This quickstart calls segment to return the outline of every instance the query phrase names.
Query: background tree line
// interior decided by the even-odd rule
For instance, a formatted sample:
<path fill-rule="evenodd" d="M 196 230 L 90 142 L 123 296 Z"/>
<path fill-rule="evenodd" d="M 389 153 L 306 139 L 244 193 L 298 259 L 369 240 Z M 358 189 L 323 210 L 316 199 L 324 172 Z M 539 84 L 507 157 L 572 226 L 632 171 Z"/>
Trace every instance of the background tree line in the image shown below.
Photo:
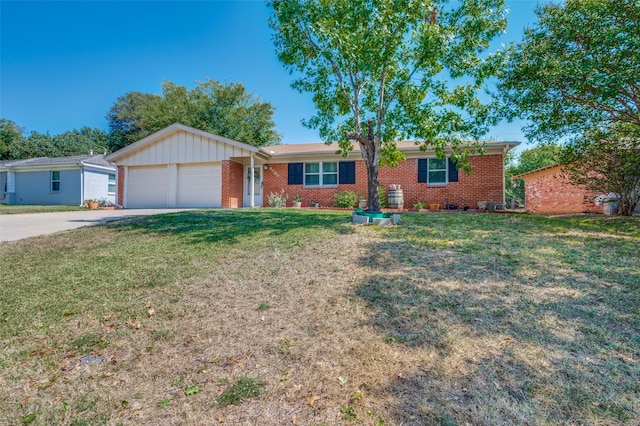
<path fill-rule="evenodd" d="M 160 95 L 132 91 L 118 97 L 106 115 L 108 130 L 85 127 L 79 130 L 74 129 L 57 135 L 33 131 L 29 132 L 18 124 L 6 118 L 0 118 L 0 160 L 13 160 L 37 157 L 56 157 L 88 154 L 92 151 L 96 154 L 105 152 L 110 153 L 122 148 L 176 122 L 218 135 L 256 146 L 277 145 L 282 137 L 276 132 L 273 117 L 275 110 L 273 106 L 250 93 L 239 83 L 224 84 L 208 78 L 191 89 L 168 81 L 162 82 L 162 91 Z"/>

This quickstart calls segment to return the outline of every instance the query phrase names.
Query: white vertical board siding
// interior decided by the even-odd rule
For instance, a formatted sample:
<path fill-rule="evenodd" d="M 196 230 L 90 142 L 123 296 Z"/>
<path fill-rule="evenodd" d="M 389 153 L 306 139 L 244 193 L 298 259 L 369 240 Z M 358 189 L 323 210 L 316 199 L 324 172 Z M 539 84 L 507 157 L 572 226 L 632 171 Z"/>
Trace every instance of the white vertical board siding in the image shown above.
<path fill-rule="evenodd" d="M 168 207 L 168 171 L 167 166 L 158 166 L 154 167 L 129 167 L 127 175 L 128 182 L 125 207 L 129 208 L 164 208 Z"/>
<path fill-rule="evenodd" d="M 189 163 L 218 162 L 228 160 L 232 157 L 247 157 L 251 155 L 251 151 L 211 138 L 183 131 L 179 131 L 166 136 L 152 144 L 147 145 L 118 161 L 118 165 L 130 166 Z"/>
<path fill-rule="evenodd" d="M 177 207 L 221 207 L 222 195 L 222 168 L 221 164 L 207 164 L 183 165 L 178 166 L 177 197 Z"/>

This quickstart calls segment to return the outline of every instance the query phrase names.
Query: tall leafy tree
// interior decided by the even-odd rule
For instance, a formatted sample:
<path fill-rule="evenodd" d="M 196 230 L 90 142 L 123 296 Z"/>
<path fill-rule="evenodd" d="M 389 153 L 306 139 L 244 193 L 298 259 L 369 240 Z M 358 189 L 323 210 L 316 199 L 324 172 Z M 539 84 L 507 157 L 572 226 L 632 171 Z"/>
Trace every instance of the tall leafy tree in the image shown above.
<path fill-rule="evenodd" d="M 413 0 L 399 1 L 377 0 L 280 0 L 269 3 L 273 11 L 270 22 L 278 58 L 295 77 L 292 86 L 299 91 L 312 93 L 317 113 L 303 123 L 310 128 L 317 128 L 325 142 L 338 141 L 343 155 L 354 149 L 353 141 L 357 144 L 367 165 L 369 209 L 379 210 L 378 183 L 378 167 L 382 164 L 393 166 L 404 157 L 396 148 L 395 141 L 408 138 L 420 141 L 424 148 L 434 147 L 439 157 L 445 157 L 445 147 L 450 146 L 458 166 L 470 170 L 469 154 L 480 148 L 480 144 L 465 142 L 477 139 L 488 130 L 488 109 L 477 96 L 487 78 L 496 74 L 502 65 L 501 55 L 487 53 L 490 40 L 507 28 L 503 0 L 462 0 L 449 3 L 445 0 Z"/>
<path fill-rule="evenodd" d="M 109 147 L 110 151 L 115 151 L 128 145 L 148 135 L 152 132 L 143 121 L 141 116 L 142 111 L 161 101 L 161 97 L 153 94 L 146 94 L 141 92 L 131 91 L 118 98 L 107 114 L 106 118 L 108 122 L 109 130 Z"/>
<path fill-rule="evenodd" d="M 101 153 L 108 148 L 108 134 L 100 129 L 85 127 L 79 130 L 72 130 L 53 136 L 48 133 L 40 133 L 32 130 L 28 135 L 24 136 L 25 130 L 17 125 L 12 120 L 0 119 L 0 160 L 14 160 L 41 157 L 58 157 L 63 156 L 86 155 L 92 151 L 96 154 Z"/>
<path fill-rule="evenodd" d="M 23 144 L 25 140 L 23 135 L 24 129 L 20 127 L 14 122 L 4 118 L 0 118 L 0 160 L 7 160 L 12 159 L 12 155 L 11 151 L 13 146 L 16 144 Z"/>
<path fill-rule="evenodd" d="M 602 194 L 615 193 L 619 198 L 621 215 L 631 215 L 640 201 L 640 132 L 630 130 L 630 125 L 618 125 L 609 129 L 586 132 L 584 136 L 569 143 L 562 149 L 561 160 L 563 164 L 562 173 L 565 178 L 574 185 L 579 185 L 596 194 Z"/>
<path fill-rule="evenodd" d="M 108 150 L 109 144 L 109 138 L 107 133 L 100 129 L 86 127 L 79 130 L 74 129 L 54 136 L 53 141 L 57 156 L 88 155 L 91 151 L 95 154 L 100 154 Z"/>
<path fill-rule="evenodd" d="M 167 126 L 177 122 L 209 132 L 257 146 L 278 144 L 281 136 L 276 132 L 273 117 L 275 110 L 273 106 L 250 93 L 239 83 L 223 84 L 214 80 L 208 79 L 191 89 L 166 80 L 162 85 L 162 95 L 158 96 L 136 92 L 130 92 L 119 98 L 107 114 L 112 141 L 111 146 L 113 150 L 121 148 Z"/>
<path fill-rule="evenodd" d="M 567 0 L 562 2 L 543 5 L 537 9 L 539 24 L 525 31 L 523 40 L 514 47 L 499 88 L 508 107 L 506 111 L 511 118 L 518 116 L 531 120 L 532 124 L 524 129 L 530 140 L 551 141 L 569 137 L 581 137 L 584 132 L 620 123 L 640 128 L 640 3 L 636 0 Z"/>
<path fill-rule="evenodd" d="M 36 131 L 31 131 L 26 138 L 15 140 L 11 147 L 10 153 L 11 159 L 22 159 L 42 157 L 57 157 L 61 155 L 55 144 L 54 137 L 47 133 L 40 133 Z"/>

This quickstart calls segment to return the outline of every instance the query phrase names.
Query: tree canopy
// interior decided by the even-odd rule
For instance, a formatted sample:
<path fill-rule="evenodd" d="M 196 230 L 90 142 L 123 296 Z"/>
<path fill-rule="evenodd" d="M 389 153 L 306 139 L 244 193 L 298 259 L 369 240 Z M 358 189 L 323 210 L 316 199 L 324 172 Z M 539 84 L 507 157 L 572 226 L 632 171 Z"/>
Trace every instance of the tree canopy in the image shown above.
<path fill-rule="evenodd" d="M 301 92 L 312 92 L 317 114 L 303 122 L 306 126 L 317 129 L 325 142 L 339 142 L 343 155 L 354 149 L 352 141 L 357 143 L 367 165 L 369 208 L 379 210 L 378 187 L 378 166 L 382 164 L 393 165 L 404 158 L 394 144 L 399 139 L 412 139 L 434 148 L 440 157 L 445 156 L 445 147 L 452 146 L 454 159 L 460 168 L 470 169 L 468 155 L 480 146 L 464 143 L 469 140 L 475 141 L 488 130 L 488 108 L 479 101 L 478 94 L 487 78 L 496 74 L 502 63 L 500 55 L 487 54 L 489 41 L 507 28 L 503 0 L 461 0 L 450 4 L 445 0 L 409 0 L 401 2 L 381 0 L 282 0 L 269 3 L 273 10 L 270 24 L 274 32 L 274 42 L 279 59 L 294 76 L 292 86 Z"/>
<path fill-rule="evenodd" d="M 107 114 L 107 118 L 112 139 L 111 150 L 117 150 L 148 135 L 176 122 L 256 146 L 274 145 L 280 142 L 280 136 L 275 130 L 275 124 L 273 120 L 274 108 L 269 102 L 264 102 L 249 92 L 239 83 L 223 84 L 214 80 L 208 79 L 192 89 L 168 81 L 162 82 L 162 95 L 145 94 L 140 92 L 129 92 L 118 98 Z"/>
<path fill-rule="evenodd" d="M 26 131 L 11 120 L 0 118 L 0 160 L 12 160 L 41 157 L 56 157 L 80 155 L 85 155 L 93 151 L 97 154 L 107 150 L 109 145 L 109 135 L 104 131 L 99 129 L 84 127 L 79 130 L 74 129 L 54 136 L 32 131 L 25 137 Z"/>
<path fill-rule="evenodd" d="M 604 130 L 597 129 L 586 133 L 583 137 L 575 140 L 563 147 L 560 160 L 563 164 L 562 173 L 565 178 L 574 185 L 579 185 L 596 194 L 607 194 L 612 193 L 619 197 L 620 213 L 624 215 L 631 215 L 640 201 L 640 139 L 626 129 L 630 125 L 618 125 Z"/>
<path fill-rule="evenodd" d="M 536 10 L 540 22 L 535 27 L 526 29 L 523 40 L 514 47 L 499 87 L 502 96 L 508 106 L 506 113 L 512 118 L 519 116 L 530 120 L 532 124 L 524 129 L 529 139 L 540 141 L 557 141 L 563 138 L 579 137 L 586 131 L 590 131 L 617 123 L 628 124 L 640 130 L 640 3 L 636 0 L 567 0 L 563 2 L 543 5 Z"/>

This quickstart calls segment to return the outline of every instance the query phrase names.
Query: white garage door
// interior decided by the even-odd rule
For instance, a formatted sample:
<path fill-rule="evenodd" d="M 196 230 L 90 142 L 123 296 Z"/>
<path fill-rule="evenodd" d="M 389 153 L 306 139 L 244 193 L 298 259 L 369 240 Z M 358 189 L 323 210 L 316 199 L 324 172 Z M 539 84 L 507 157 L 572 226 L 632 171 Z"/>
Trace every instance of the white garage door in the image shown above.
<path fill-rule="evenodd" d="M 156 167 L 129 167 L 127 177 L 128 184 L 127 191 L 127 198 L 126 207 L 131 208 L 166 208 L 168 204 L 167 166 L 158 166 Z"/>
<path fill-rule="evenodd" d="M 220 164 L 200 164 L 196 165 L 178 165 L 177 194 L 177 207 L 221 207 L 221 201 L 222 173 Z"/>

